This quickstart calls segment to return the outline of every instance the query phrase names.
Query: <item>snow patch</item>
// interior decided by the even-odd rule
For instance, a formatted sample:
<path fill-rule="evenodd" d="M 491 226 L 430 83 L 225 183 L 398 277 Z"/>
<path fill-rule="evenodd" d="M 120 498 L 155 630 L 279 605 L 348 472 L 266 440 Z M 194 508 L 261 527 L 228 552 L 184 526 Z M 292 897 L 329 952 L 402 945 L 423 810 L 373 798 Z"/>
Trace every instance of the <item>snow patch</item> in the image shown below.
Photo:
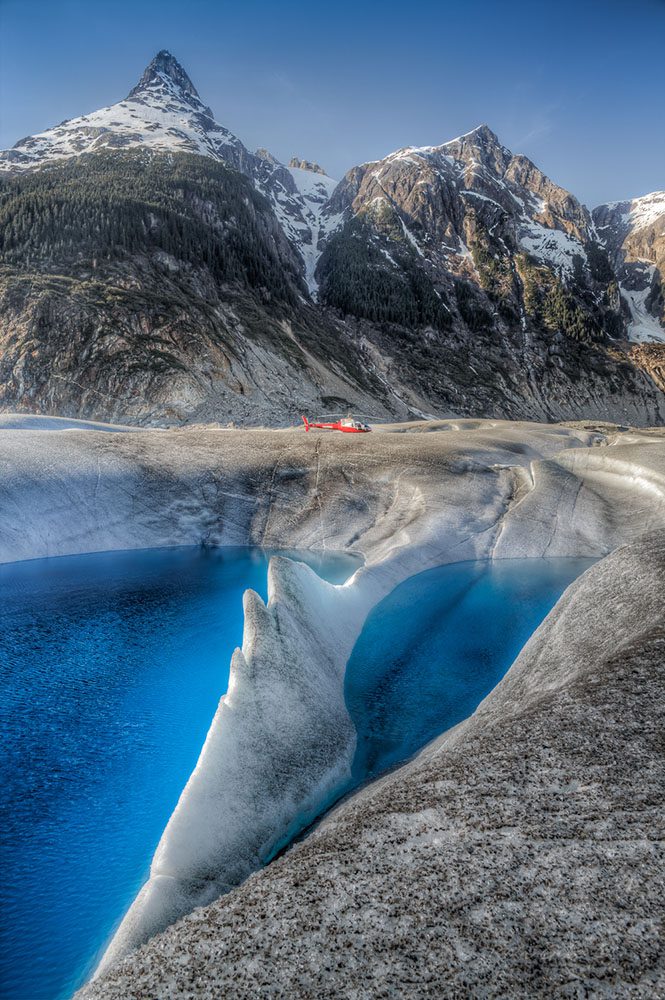
<path fill-rule="evenodd" d="M 318 284 L 315 277 L 316 268 L 322 252 L 322 241 L 329 231 L 321 213 L 338 183 L 328 176 L 299 168 L 288 168 L 303 203 L 303 215 L 309 229 L 309 239 L 301 240 L 297 232 L 292 235 L 293 241 L 297 243 L 305 264 L 305 279 L 310 293 L 315 299 L 318 292 Z"/>
<path fill-rule="evenodd" d="M 307 202 L 313 205 L 319 205 L 329 199 L 338 182 L 323 174 L 315 173 L 299 168 L 288 168 L 300 193 Z"/>
<path fill-rule="evenodd" d="M 419 255 L 419 256 L 424 257 L 424 253 L 413 234 L 411 232 L 402 218 L 399 215 L 398 217 L 405 235 L 410 243 Z"/>
<path fill-rule="evenodd" d="M 562 277 L 572 278 L 575 271 L 575 257 L 581 258 L 581 262 L 584 266 L 588 266 L 588 259 L 585 249 L 579 241 L 560 230 L 547 228 L 539 223 L 524 219 L 522 225 L 523 231 L 519 241 L 521 246 L 530 254 L 539 260 L 554 268 Z"/>
<path fill-rule="evenodd" d="M 630 311 L 631 319 L 628 325 L 628 339 L 639 343 L 658 342 L 665 343 L 665 330 L 657 318 L 650 313 L 646 305 L 646 301 L 651 291 L 650 285 L 641 290 L 629 290 L 622 286 L 620 292 Z"/>
<path fill-rule="evenodd" d="M 463 195 L 471 196 L 478 199 L 492 204 L 499 208 L 503 213 L 505 210 L 501 204 L 493 199 L 472 190 L 465 189 L 459 193 Z"/>

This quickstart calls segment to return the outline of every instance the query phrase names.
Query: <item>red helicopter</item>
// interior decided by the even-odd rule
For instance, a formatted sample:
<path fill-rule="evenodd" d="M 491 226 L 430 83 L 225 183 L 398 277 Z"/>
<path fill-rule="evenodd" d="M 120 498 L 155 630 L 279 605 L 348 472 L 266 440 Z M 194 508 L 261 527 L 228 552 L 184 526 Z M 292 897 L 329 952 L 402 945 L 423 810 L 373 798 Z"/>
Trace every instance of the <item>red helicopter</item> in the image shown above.
<path fill-rule="evenodd" d="M 367 424 L 355 419 L 350 415 L 346 417 L 330 423 L 322 422 L 310 422 L 303 414 L 302 419 L 305 426 L 305 431 L 309 432 L 310 428 L 338 431 L 346 433 L 366 433 L 371 431 L 371 427 Z"/>

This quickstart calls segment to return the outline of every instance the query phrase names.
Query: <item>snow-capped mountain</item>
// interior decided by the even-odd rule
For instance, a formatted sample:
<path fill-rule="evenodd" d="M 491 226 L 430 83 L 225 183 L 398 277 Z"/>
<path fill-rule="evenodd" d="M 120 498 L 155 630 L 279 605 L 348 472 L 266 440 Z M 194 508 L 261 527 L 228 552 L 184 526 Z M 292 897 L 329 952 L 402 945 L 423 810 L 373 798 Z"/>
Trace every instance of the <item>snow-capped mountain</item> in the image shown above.
<path fill-rule="evenodd" d="M 84 153 L 97 152 L 104 149 L 124 149 L 136 146 L 158 150 L 182 151 L 210 156 L 245 172 L 251 169 L 251 156 L 237 137 L 215 121 L 211 109 L 205 106 L 185 71 L 170 53 L 162 50 L 149 64 L 139 82 L 121 102 L 64 122 L 39 134 L 21 140 L 10 150 L 0 153 L 0 170 L 22 170 Z"/>
<path fill-rule="evenodd" d="M 169 52 L 162 50 L 149 64 L 138 83 L 123 100 L 113 105 L 67 121 L 36 135 L 22 139 L 11 149 L 0 153 L 0 171 L 23 171 L 86 153 L 138 147 L 158 151 L 187 152 L 211 157 L 251 177 L 257 187 L 271 202 L 286 235 L 303 258 L 303 272 L 311 292 L 315 292 L 312 261 L 319 237 L 318 217 L 321 198 L 312 197 L 315 187 L 328 195 L 336 183 L 318 170 L 315 184 L 307 181 L 312 174 L 310 170 L 290 170 L 264 150 L 251 153 L 238 138 L 215 120 L 212 110 L 204 104 L 185 70 Z"/>
<path fill-rule="evenodd" d="M 616 244 L 622 243 L 633 234 L 647 234 L 660 224 L 658 236 L 664 236 L 662 225 L 665 220 L 665 191 L 658 191 L 630 200 L 607 203 L 594 209 L 594 215 L 603 220 L 598 227 L 607 231 L 604 238 Z"/>
<path fill-rule="evenodd" d="M 658 343 L 638 355 L 621 343 L 641 304 L 653 319 L 657 314 L 662 255 L 659 200 L 605 208 L 594 224 L 586 208 L 524 157 L 508 150 L 485 124 L 442 145 L 406 148 L 351 169 L 338 185 L 316 163 L 296 157 L 286 166 L 263 148 L 253 152 L 216 120 L 176 58 L 160 51 L 124 100 L 22 140 L 0 155 L 0 408 L 139 421 L 178 422 L 197 419 L 279 423 L 305 411 L 338 409 L 398 416 L 466 414 L 547 419 L 591 417 L 643 423 L 663 419 L 665 376 Z M 650 285 L 632 284 L 642 267 Z"/>
<path fill-rule="evenodd" d="M 662 277 L 665 272 L 665 190 L 626 201 L 609 203 L 595 208 L 593 216 L 599 236 L 610 255 L 618 277 L 621 295 L 628 314 L 628 335 L 631 340 L 643 343 L 658 341 L 665 342 L 665 302 L 663 298 Z"/>
<path fill-rule="evenodd" d="M 585 246 L 592 238 L 592 224 L 588 211 L 568 192 L 554 184 L 524 156 L 511 154 L 485 124 L 440 146 L 410 147 L 396 151 L 380 161 L 366 163 L 348 172 L 325 211 L 328 216 L 346 219 L 359 214 L 377 220 L 395 212 L 404 235 L 419 255 L 442 271 L 466 272 L 472 276 L 474 269 L 469 248 L 480 225 L 499 241 L 509 235 L 511 247 L 522 249 L 567 279 L 573 275 L 576 257 L 583 266 L 587 264 Z"/>

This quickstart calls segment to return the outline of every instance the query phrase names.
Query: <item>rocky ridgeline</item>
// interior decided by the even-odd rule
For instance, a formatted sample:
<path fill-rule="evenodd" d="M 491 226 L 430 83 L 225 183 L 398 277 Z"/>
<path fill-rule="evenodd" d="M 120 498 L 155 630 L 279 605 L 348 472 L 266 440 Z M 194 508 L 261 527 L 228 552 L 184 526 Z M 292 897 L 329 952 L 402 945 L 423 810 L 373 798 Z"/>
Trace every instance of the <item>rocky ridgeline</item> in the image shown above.
<path fill-rule="evenodd" d="M 289 168 L 293 168 L 300 169 L 326 176 L 326 171 L 317 163 L 293 156 L 288 164 Z"/>
<path fill-rule="evenodd" d="M 286 423 L 302 411 L 354 410 L 387 417 L 476 414 L 544 419 L 590 417 L 645 423 L 664 418 L 661 278 L 665 195 L 588 210 L 526 158 L 508 151 L 486 125 L 443 145 L 402 149 L 381 160 L 352 168 L 338 185 L 315 163 L 294 156 L 287 167 L 263 148 L 253 152 L 216 120 L 173 55 L 160 51 L 125 100 L 28 137 L 0 155 L 0 406 L 9 409 L 160 423 L 218 419 L 252 423 Z"/>

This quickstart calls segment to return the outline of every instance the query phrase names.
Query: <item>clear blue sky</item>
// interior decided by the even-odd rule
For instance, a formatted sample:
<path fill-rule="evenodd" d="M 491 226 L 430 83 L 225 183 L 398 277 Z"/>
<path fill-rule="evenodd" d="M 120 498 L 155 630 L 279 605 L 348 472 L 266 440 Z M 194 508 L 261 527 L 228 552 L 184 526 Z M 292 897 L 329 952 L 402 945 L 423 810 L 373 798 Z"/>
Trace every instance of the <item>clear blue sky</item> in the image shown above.
<path fill-rule="evenodd" d="M 401 146 L 440 143 L 485 121 L 511 149 L 527 154 L 554 180 L 568 188 L 589 205 L 665 188 L 665 0 L 478 0 L 382 0 L 307 2 L 300 0 L 114 0 L 0 0 L 0 149 L 12 145 L 18 138 L 124 98 L 153 54 L 166 47 L 180 60 L 218 119 L 253 149 L 263 144 L 282 160 L 296 154 L 319 161 L 337 179 L 353 164 L 380 157 Z"/>

